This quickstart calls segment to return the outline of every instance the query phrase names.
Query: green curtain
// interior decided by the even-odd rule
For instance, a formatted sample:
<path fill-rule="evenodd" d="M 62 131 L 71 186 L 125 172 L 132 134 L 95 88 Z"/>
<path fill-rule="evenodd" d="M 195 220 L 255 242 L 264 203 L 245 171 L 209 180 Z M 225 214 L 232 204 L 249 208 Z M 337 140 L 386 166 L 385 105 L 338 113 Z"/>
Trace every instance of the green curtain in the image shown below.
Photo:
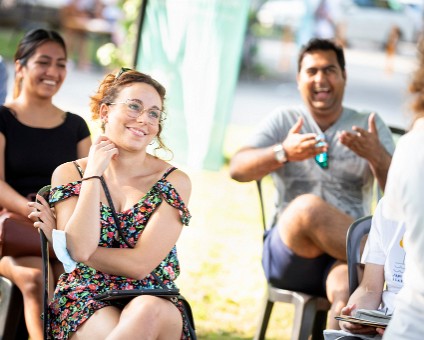
<path fill-rule="evenodd" d="M 136 65 L 138 70 L 150 74 L 167 88 L 166 110 L 167 114 L 163 133 L 165 144 L 174 152 L 174 161 L 199 169 L 218 170 L 223 164 L 223 145 L 226 129 L 231 113 L 233 96 L 239 72 L 240 62 L 249 10 L 249 0 L 150 0 L 147 4 L 146 11 Z"/>

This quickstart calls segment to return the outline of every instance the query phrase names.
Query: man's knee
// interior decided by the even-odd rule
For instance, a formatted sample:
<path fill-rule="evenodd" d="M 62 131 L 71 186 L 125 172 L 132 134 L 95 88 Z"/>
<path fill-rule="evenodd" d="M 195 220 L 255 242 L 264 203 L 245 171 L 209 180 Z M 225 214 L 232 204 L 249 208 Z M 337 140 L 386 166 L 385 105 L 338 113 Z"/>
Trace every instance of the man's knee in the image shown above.
<path fill-rule="evenodd" d="M 311 194 L 305 194 L 297 197 L 289 204 L 282 214 L 280 219 L 284 225 L 294 225 L 298 228 L 308 228 L 315 225 L 318 217 L 324 207 L 327 203 L 321 198 L 315 195 Z"/>

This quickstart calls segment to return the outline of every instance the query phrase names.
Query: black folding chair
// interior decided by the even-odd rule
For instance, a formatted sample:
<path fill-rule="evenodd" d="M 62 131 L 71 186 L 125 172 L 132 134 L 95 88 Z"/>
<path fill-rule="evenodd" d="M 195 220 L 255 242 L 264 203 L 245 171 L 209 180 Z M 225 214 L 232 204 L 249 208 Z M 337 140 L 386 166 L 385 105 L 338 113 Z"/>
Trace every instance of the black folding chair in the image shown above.
<path fill-rule="evenodd" d="M 254 340 L 262 340 L 264 339 L 274 303 L 279 302 L 290 303 L 294 305 L 295 309 L 291 340 L 307 340 L 312 335 L 312 340 L 323 339 L 323 331 L 326 327 L 327 317 L 327 313 L 330 308 L 330 304 L 327 299 L 319 296 L 315 296 L 299 292 L 277 288 L 268 282 L 265 300 L 262 308 L 259 325 L 255 335 Z M 261 180 L 256 180 L 260 203 L 260 207 L 262 215 L 262 222 L 264 233 L 268 228 L 266 222 L 265 211 Z"/>
<path fill-rule="evenodd" d="M 363 272 L 363 266 L 361 263 L 361 242 L 364 236 L 368 234 L 371 228 L 372 216 L 367 216 L 358 219 L 352 223 L 348 230 L 347 235 L 346 243 L 347 255 L 348 271 L 349 279 L 349 296 L 353 293 L 358 286 L 361 280 Z"/>
<path fill-rule="evenodd" d="M 43 298 L 43 327 L 44 339 L 47 340 L 48 336 L 47 331 L 48 333 L 48 303 L 49 281 L 49 246 L 47 238 L 44 232 L 40 229 L 41 250 L 43 266 L 42 270 L 43 270 L 44 285 Z M 51 186 L 47 185 L 42 188 L 38 191 L 38 195 L 42 196 L 48 203 L 48 197 L 50 190 Z"/>

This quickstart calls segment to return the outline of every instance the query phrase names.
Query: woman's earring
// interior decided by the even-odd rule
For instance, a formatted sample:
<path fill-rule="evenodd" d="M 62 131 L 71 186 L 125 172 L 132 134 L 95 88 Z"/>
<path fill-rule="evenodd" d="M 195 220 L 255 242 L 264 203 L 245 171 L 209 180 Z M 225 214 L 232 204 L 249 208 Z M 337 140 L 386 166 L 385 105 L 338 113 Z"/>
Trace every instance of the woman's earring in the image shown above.
<path fill-rule="evenodd" d="M 101 123 L 101 129 L 104 133 L 105 131 L 105 126 L 107 122 L 106 120 L 102 120 Z"/>

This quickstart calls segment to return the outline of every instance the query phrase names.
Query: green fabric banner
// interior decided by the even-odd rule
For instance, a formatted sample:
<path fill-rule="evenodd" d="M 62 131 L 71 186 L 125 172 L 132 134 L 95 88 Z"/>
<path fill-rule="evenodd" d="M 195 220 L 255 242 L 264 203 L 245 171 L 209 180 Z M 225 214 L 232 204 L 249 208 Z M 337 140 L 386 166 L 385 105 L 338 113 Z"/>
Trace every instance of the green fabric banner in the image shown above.
<path fill-rule="evenodd" d="M 250 1 L 246 0 L 150 0 L 147 4 L 146 11 L 136 65 L 138 70 L 149 74 L 162 83 L 167 89 L 166 107 L 167 117 L 164 123 L 163 135 L 165 143 L 173 152 L 175 161 L 198 169 L 218 170 L 223 164 L 223 145 L 226 129 L 231 113 L 233 96 L 238 76 Z"/>

